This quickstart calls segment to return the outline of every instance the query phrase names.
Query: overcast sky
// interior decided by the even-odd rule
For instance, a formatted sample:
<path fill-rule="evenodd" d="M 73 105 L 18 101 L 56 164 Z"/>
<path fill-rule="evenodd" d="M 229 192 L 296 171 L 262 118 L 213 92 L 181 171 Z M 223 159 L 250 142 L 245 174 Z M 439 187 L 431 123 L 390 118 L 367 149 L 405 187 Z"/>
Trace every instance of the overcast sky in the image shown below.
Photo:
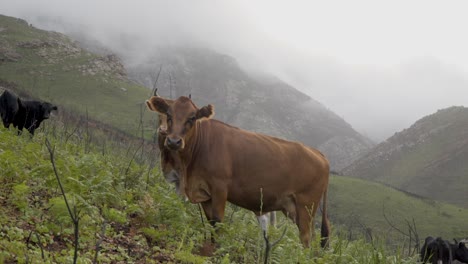
<path fill-rule="evenodd" d="M 113 48 L 123 48 L 123 44 L 115 40 L 116 33 L 134 36 L 141 52 L 135 55 L 144 56 L 144 51 L 158 44 L 170 43 L 195 44 L 209 47 L 237 58 L 242 65 L 251 70 L 265 71 L 276 75 L 317 100 L 349 122 L 354 128 L 376 140 L 381 140 L 407 127 L 423 116 L 452 105 L 468 105 L 468 35 L 466 31 L 468 24 L 468 1 L 393 0 L 389 1 L 273 1 L 237 0 L 233 1 L 207 0 L 187 1 L 169 0 L 165 1 L 77 0 L 0 0 L 1 14 L 25 18 L 36 26 L 63 31 L 70 25 L 81 28 L 97 39 Z M 41 22 L 40 17 L 52 17 L 59 21 L 67 21 L 63 26 Z"/>

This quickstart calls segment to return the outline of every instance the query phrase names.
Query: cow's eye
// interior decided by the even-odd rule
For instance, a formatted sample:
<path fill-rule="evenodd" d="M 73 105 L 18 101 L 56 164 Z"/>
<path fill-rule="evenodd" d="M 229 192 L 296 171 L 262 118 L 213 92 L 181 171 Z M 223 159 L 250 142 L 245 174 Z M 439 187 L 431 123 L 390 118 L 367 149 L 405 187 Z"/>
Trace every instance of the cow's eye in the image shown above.
<path fill-rule="evenodd" d="M 192 117 L 190 117 L 187 121 L 187 123 L 194 123 L 196 119 L 196 117 L 194 116 Z"/>

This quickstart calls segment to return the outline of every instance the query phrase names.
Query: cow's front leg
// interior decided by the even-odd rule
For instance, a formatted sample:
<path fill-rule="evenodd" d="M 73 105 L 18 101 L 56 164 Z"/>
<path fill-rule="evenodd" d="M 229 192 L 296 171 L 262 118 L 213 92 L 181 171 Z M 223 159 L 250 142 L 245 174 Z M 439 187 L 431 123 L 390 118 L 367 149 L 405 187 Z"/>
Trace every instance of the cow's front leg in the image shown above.
<path fill-rule="evenodd" d="M 210 200 L 202 202 L 201 203 L 204 213 L 207 219 L 211 225 L 213 225 L 212 220 L 213 219 L 212 214 L 212 209 L 211 202 L 212 204 L 211 198 Z"/>
<path fill-rule="evenodd" d="M 209 223 L 213 226 L 215 225 L 215 223 L 213 219 L 212 212 L 212 207 L 211 203 L 212 203 L 211 199 L 209 200 L 201 203 L 201 204 L 206 217 Z M 210 233 L 211 242 L 214 243 L 215 241 L 213 234 L 210 231 L 211 235 Z"/>
<path fill-rule="evenodd" d="M 223 191 L 214 191 L 216 192 L 211 192 L 211 199 L 207 201 L 201 203 L 205 214 L 210 224 L 214 227 L 216 227 L 216 223 L 221 222 L 223 221 L 224 217 L 227 196 L 227 192 Z M 211 240 L 213 243 L 215 242 L 213 234 L 211 236 Z"/>
<path fill-rule="evenodd" d="M 225 208 L 227 200 L 227 191 L 221 190 L 214 190 L 216 191 L 212 191 L 211 206 L 212 221 L 213 221 L 212 225 L 214 226 L 217 222 L 222 222 L 224 218 Z"/>

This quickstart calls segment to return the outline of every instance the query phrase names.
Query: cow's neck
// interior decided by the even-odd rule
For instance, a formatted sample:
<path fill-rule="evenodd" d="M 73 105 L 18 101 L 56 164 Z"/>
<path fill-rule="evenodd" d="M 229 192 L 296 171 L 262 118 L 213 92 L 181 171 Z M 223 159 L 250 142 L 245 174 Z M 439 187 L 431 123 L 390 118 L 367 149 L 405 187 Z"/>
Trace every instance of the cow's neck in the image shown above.
<path fill-rule="evenodd" d="M 192 129 L 192 131 L 186 136 L 185 141 L 185 146 L 184 150 L 180 151 L 179 154 L 181 160 L 184 165 L 185 166 L 189 166 L 194 160 L 197 156 L 203 136 L 201 132 L 201 121 L 197 121 Z"/>

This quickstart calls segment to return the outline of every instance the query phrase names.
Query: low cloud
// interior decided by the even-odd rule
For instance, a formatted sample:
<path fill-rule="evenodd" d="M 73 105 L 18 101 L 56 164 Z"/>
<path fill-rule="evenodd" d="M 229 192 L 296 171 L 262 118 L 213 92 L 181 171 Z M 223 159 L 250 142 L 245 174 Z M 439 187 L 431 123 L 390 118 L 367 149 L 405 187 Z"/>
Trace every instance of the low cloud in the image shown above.
<path fill-rule="evenodd" d="M 183 1 L 179 0 L 165 1 L 131 1 L 115 0 L 94 1 L 90 0 L 70 1 L 53 0 L 5 1 L 1 3 L 3 14 L 23 18 L 37 27 L 67 33 L 79 34 L 99 42 L 113 50 L 124 52 L 137 63 L 158 45 L 186 45 L 207 47 L 234 57 L 248 70 L 274 74 L 322 103 L 349 122 L 354 128 L 376 140 L 381 140 L 410 125 L 419 118 L 451 105 L 468 105 L 467 75 L 468 55 L 466 48 L 468 41 L 462 34 L 468 19 L 464 14 L 463 1 L 440 4 L 424 1 L 393 1 L 382 6 L 370 1 L 359 1 L 348 4 L 341 2 L 289 1 L 284 3 L 277 1 Z"/>

